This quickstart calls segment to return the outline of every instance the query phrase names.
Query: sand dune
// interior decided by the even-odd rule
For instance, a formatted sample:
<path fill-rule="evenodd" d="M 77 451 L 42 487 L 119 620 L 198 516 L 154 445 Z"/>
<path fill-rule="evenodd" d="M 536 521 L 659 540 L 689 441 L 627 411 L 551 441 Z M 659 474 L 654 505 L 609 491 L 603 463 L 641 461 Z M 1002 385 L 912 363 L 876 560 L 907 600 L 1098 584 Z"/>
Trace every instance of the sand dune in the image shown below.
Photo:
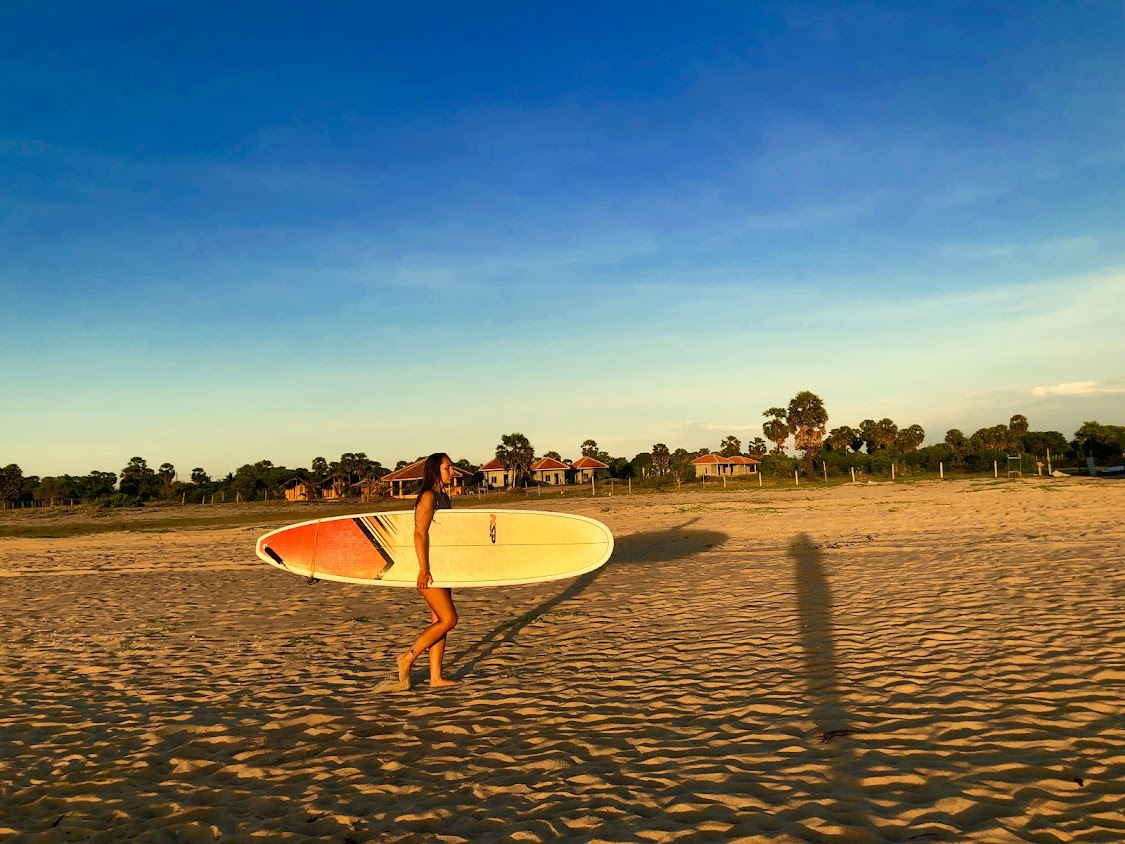
<path fill-rule="evenodd" d="M 311 587 L 252 559 L 253 539 L 268 527 L 0 541 L 0 838 L 24 841 L 432 841 L 1117 842 L 1125 840 L 1125 483 L 1038 479 L 656 495 L 532 503 L 598 517 L 618 536 L 617 552 L 607 567 L 571 582 L 457 593 L 461 618 L 446 659 L 459 687 L 429 691 L 420 664 L 410 693 L 374 693 L 427 615 L 413 592 L 327 583 Z"/>

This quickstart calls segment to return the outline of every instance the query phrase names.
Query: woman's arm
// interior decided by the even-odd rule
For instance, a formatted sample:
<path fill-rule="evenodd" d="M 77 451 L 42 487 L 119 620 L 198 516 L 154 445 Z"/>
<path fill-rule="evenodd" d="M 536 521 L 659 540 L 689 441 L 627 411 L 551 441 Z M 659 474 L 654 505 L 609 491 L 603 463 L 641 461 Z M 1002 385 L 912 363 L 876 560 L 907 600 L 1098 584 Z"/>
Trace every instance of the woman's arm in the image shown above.
<path fill-rule="evenodd" d="M 429 587 L 433 579 L 430 572 L 429 557 L 429 529 L 433 519 L 436 505 L 436 494 L 428 489 L 421 494 L 415 512 L 414 543 L 419 565 L 419 573 L 416 587 L 420 590 Z"/>

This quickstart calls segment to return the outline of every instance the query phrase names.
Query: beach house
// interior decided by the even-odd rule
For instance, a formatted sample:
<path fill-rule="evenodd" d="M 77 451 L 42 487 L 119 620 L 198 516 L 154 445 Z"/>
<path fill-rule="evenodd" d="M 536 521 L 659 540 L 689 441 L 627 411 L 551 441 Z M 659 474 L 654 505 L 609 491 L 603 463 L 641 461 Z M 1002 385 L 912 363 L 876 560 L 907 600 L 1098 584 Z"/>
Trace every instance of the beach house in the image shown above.
<path fill-rule="evenodd" d="M 726 476 L 730 477 L 744 475 L 752 475 L 757 474 L 760 461 L 739 455 L 729 457 L 714 453 L 703 455 L 692 460 L 697 476 L 704 480 L 709 476 L 717 477 Z"/>
<path fill-rule="evenodd" d="M 365 503 L 370 503 L 380 499 L 382 492 L 382 485 L 380 479 L 376 478 L 365 478 L 355 485 L 359 491 L 361 501 Z"/>
<path fill-rule="evenodd" d="M 588 483 L 592 480 L 599 480 L 607 475 L 609 469 L 608 464 L 590 457 L 583 456 L 571 464 L 571 468 L 575 473 L 575 482 L 580 484 Z"/>
<path fill-rule="evenodd" d="M 331 476 L 318 483 L 319 495 L 321 499 L 334 501 L 345 497 L 347 484 L 344 479 L 338 476 Z"/>
<path fill-rule="evenodd" d="M 530 467 L 533 479 L 540 483 L 552 485 L 564 485 L 570 482 L 574 472 L 571 466 L 559 460 L 548 457 L 544 457 L 534 463 Z"/>
<path fill-rule="evenodd" d="M 502 488 L 508 486 L 509 482 L 509 471 L 499 459 L 493 459 L 480 467 L 478 471 L 482 476 L 484 486 L 489 489 Z"/>
<path fill-rule="evenodd" d="M 412 499 L 418 497 L 414 485 L 422 480 L 425 461 L 423 458 L 386 475 L 379 479 L 379 485 L 386 485 L 390 487 L 392 497 L 399 499 Z M 451 484 L 446 490 L 451 496 L 464 494 L 465 478 L 472 477 L 470 473 L 455 465 L 452 468 L 453 479 Z"/>
<path fill-rule="evenodd" d="M 282 488 L 286 501 L 309 501 L 310 486 L 308 482 L 298 477 L 294 477 L 282 484 Z"/>

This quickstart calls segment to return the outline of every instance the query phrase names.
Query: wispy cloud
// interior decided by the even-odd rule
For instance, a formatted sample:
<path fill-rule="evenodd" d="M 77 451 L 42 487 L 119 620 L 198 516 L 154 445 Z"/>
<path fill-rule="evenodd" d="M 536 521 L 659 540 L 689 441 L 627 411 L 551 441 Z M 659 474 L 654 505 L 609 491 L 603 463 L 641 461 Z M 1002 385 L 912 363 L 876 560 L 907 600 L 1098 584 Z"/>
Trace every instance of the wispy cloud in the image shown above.
<path fill-rule="evenodd" d="M 1054 239 L 1040 244 L 1040 252 L 1063 257 L 1072 257 L 1095 252 L 1101 244 L 1097 237 L 1090 235 L 1077 236 Z"/>
<path fill-rule="evenodd" d="M 1125 394 L 1125 384 L 1118 381 L 1097 381 L 1091 380 L 1063 383 L 1047 386 L 1037 386 L 1032 389 L 1032 395 L 1039 398 L 1054 396 L 1094 396 L 1118 394 Z"/>
<path fill-rule="evenodd" d="M 672 426 L 672 429 L 678 432 L 698 432 L 702 431 L 727 434 L 744 433 L 749 432 L 760 436 L 762 427 L 760 422 L 749 424 L 734 424 L 699 421 L 685 421 Z"/>
<path fill-rule="evenodd" d="M 885 191 L 877 190 L 845 201 L 820 203 L 795 208 L 755 213 L 744 216 L 734 224 L 733 232 L 767 233 L 804 231 L 832 226 L 858 219 L 874 211 L 882 198 L 886 195 Z"/>
<path fill-rule="evenodd" d="M 1009 242 L 966 244 L 949 244 L 938 247 L 931 252 L 935 257 L 959 260 L 995 259 L 1018 257 L 1035 258 L 1060 257 L 1071 258 L 1095 254 L 1102 244 L 1098 237 L 1091 235 L 1077 235 L 1048 240 L 1022 243 Z"/>
<path fill-rule="evenodd" d="M 971 244 L 942 246 L 935 250 L 935 256 L 942 258 L 961 259 L 976 259 L 1005 258 L 1010 257 L 1016 253 L 1018 247 L 1009 243 L 1000 243 L 998 244 Z"/>

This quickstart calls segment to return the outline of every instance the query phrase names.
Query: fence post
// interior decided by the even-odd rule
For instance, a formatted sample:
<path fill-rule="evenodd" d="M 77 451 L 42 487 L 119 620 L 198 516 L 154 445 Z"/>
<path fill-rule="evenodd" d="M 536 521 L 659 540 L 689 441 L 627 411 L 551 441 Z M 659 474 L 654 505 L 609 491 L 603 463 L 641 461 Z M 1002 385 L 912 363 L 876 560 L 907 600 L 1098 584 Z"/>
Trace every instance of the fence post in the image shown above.
<path fill-rule="evenodd" d="M 799 486 L 799 480 L 798 471 L 796 468 L 794 472 L 795 482 L 795 486 Z"/>
<path fill-rule="evenodd" d="M 994 460 L 994 478 L 998 478 L 998 461 Z"/>
<path fill-rule="evenodd" d="M 855 470 L 853 465 L 850 469 L 851 479 L 853 483 L 854 483 L 856 479 L 855 476 Z"/>
<path fill-rule="evenodd" d="M 756 474 L 758 475 L 759 485 L 760 489 L 762 486 L 762 474 L 759 470 Z"/>
<path fill-rule="evenodd" d="M 891 472 L 892 480 L 895 480 L 896 477 L 895 464 L 896 463 L 892 462 L 891 467 Z"/>
<path fill-rule="evenodd" d="M 827 467 L 826 462 L 822 462 L 822 466 L 825 483 L 828 479 L 827 476 Z"/>
<path fill-rule="evenodd" d="M 944 464 L 943 462 L 939 462 L 939 474 L 941 479 L 944 479 Z"/>

